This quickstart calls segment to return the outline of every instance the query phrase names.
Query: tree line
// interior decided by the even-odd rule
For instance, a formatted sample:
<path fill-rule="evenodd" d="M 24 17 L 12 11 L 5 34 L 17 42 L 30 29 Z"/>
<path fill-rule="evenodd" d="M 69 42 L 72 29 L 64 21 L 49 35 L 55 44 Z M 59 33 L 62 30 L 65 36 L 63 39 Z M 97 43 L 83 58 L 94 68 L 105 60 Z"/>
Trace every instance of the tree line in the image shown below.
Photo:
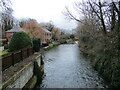
<path fill-rule="evenodd" d="M 48 30 L 52 33 L 52 39 L 55 40 L 59 40 L 61 36 L 60 37 L 61 33 L 64 33 L 62 30 L 54 25 L 53 22 L 43 23 L 38 23 L 37 20 L 29 18 L 23 18 L 19 20 L 17 19 L 13 16 L 13 12 L 14 12 L 11 6 L 12 6 L 12 4 L 10 0 L 1 0 L 0 3 L 0 10 L 1 8 L 0 14 L 1 18 L 0 19 L 0 24 L 2 35 L 1 34 L 2 38 L 5 38 L 6 34 L 5 36 L 5 31 L 9 30 L 15 27 L 19 27 L 24 28 L 27 33 L 29 34 L 32 39 L 34 39 L 38 37 L 40 37 L 41 33 L 41 31 L 40 31 L 42 28 L 46 28 Z"/>
<path fill-rule="evenodd" d="M 120 1 L 118 0 L 113 1 L 113 0 L 106 1 L 104 0 L 83 0 L 83 2 L 75 2 L 74 5 L 74 9 L 77 14 L 77 17 L 75 13 L 73 14 L 71 10 L 67 7 L 66 6 L 64 14 L 68 19 L 77 21 L 78 23 L 77 32 L 77 36 L 79 39 L 79 44 L 81 51 L 82 51 L 88 55 L 91 59 L 91 61 L 96 70 L 98 70 L 110 84 L 110 86 L 115 87 L 119 87 L 120 85 L 120 45 Z"/>

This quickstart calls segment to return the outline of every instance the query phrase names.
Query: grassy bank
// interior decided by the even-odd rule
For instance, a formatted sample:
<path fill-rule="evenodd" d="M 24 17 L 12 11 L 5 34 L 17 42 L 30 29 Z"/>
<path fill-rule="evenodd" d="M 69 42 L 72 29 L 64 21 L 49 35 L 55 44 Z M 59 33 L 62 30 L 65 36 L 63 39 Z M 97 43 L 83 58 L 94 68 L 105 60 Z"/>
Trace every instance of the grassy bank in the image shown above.
<path fill-rule="evenodd" d="M 89 60 L 90 60 L 92 65 L 99 73 L 103 78 L 105 80 L 109 87 L 118 88 L 119 88 L 120 84 L 120 57 L 118 56 L 113 55 L 110 51 L 103 51 L 103 50 L 100 45 L 96 45 L 96 47 L 98 47 L 97 49 L 99 49 L 100 50 L 96 50 L 96 49 L 95 47 L 90 47 L 93 45 L 91 44 L 81 43 L 80 45 L 80 49 Z M 96 52 L 99 51 L 101 52 Z"/>
<path fill-rule="evenodd" d="M 59 42 L 53 42 L 49 44 L 49 45 L 47 46 L 51 48 L 60 44 Z"/>
<path fill-rule="evenodd" d="M 8 53 L 8 50 L 5 50 L 0 52 L 0 56 L 4 55 Z"/>
<path fill-rule="evenodd" d="M 56 46 L 60 45 L 60 42 L 53 42 L 48 45 L 49 46 L 43 47 L 44 50 L 48 50 Z"/>
<path fill-rule="evenodd" d="M 109 86 L 112 87 L 119 88 L 120 84 L 120 62 L 118 58 L 120 57 L 112 57 L 110 54 L 106 53 L 107 54 L 96 55 L 98 56 L 94 58 L 94 62 L 92 62 L 94 67 L 95 67 L 95 68 L 100 74 L 101 75 L 102 75 L 104 79 L 108 82 Z"/>

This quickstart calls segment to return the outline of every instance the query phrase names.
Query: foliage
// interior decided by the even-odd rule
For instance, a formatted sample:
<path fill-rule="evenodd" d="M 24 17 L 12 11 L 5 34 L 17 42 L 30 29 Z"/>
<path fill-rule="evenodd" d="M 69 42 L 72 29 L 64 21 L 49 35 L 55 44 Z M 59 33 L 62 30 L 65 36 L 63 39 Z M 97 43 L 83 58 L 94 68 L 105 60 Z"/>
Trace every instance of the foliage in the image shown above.
<path fill-rule="evenodd" d="M 55 46 L 61 44 L 58 42 L 53 42 L 54 47 Z"/>
<path fill-rule="evenodd" d="M 75 39 L 75 37 L 73 33 L 72 35 L 70 35 L 71 40 L 72 39 Z"/>
<path fill-rule="evenodd" d="M 19 20 L 19 25 L 22 29 L 24 25 L 28 20 L 29 19 L 27 19 L 23 19 Z"/>
<path fill-rule="evenodd" d="M 60 44 L 59 42 L 53 42 L 48 45 L 50 48 L 51 48 Z"/>
<path fill-rule="evenodd" d="M 53 46 L 53 44 L 49 44 L 48 46 L 52 48 Z"/>
<path fill-rule="evenodd" d="M 61 35 L 60 29 L 55 27 L 52 29 L 52 39 L 55 40 L 59 40 Z"/>
<path fill-rule="evenodd" d="M 8 50 L 5 50 L 0 52 L 0 56 L 4 55 L 8 53 Z"/>
<path fill-rule="evenodd" d="M 17 32 L 15 33 L 14 33 L 10 41 L 9 45 L 9 49 L 10 51 L 14 51 L 22 49 L 32 44 L 31 38 L 28 36 L 29 35 L 23 32 Z"/>
<path fill-rule="evenodd" d="M 92 0 L 88 0 L 90 1 L 87 3 L 83 3 L 85 4 L 83 8 L 79 6 L 84 5 L 80 3 L 76 4 L 79 9 L 83 12 L 84 12 L 84 16 L 83 20 L 78 19 L 77 35 L 79 39 L 80 49 L 90 57 L 91 59 L 92 64 L 96 69 L 109 83 L 112 87 L 119 87 L 120 85 L 120 68 L 120 54 L 119 56 L 120 50 L 120 43 L 119 45 L 120 39 L 120 13 L 118 13 L 120 9 L 120 1 L 112 2 L 96 2 L 98 1 L 93 2 Z M 72 18 L 71 18 L 76 20 L 74 16 Z M 70 12 L 68 12 L 69 14 L 70 16 Z M 102 12 L 107 12 L 105 13 Z M 107 13 L 107 17 L 106 15 Z"/>
<path fill-rule="evenodd" d="M 43 31 L 42 26 L 37 23 L 37 21 L 31 19 L 27 21 L 25 21 L 27 22 L 23 24 L 25 25 L 22 25 L 25 30 L 26 33 L 33 39 L 37 38 L 41 38 L 42 37 L 42 33 Z"/>
<path fill-rule="evenodd" d="M 63 44 L 67 43 L 66 39 L 62 39 L 61 38 L 60 43 Z"/>
<path fill-rule="evenodd" d="M 40 44 L 40 39 L 37 38 L 33 40 L 33 49 L 36 53 L 37 52 L 40 50 L 40 46 L 41 42 Z"/>

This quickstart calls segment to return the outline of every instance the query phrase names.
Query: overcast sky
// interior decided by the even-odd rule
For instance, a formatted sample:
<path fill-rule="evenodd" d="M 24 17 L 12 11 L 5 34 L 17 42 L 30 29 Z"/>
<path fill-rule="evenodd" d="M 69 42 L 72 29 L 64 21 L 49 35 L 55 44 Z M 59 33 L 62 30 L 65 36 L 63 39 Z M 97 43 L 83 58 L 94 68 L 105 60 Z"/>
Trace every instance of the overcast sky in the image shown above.
<path fill-rule="evenodd" d="M 28 17 L 29 18 L 33 18 L 37 20 L 39 22 L 46 22 L 53 21 L 54 25 L 55 25 L 60 28 L 64 29 L 68 29 L 70 30 L 76 27 L 76 22 L 74 21 L 70 21 L 66 20 L 64 15 L 61 13 L 65 10 L 65 6 L 72 7 L 74 2 L 79 0 L 12 0 L 12 7 L 14 11 L 14 13 L 13 13 L 15 17 L 19 19 L 20 18 L 24 18 Z"/>

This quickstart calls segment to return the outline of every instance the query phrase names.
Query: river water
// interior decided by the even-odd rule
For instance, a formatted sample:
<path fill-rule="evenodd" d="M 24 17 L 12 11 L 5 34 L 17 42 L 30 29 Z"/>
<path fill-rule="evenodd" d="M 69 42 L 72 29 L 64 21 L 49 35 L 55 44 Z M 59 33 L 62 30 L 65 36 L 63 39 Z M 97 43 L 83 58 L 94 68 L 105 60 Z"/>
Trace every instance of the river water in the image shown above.
<path fill-rule="evenodd" d="M 75 44 L 62 44 L 64 45 L 60 45 L 54 48 L 49 50 L 49 51 L 44 52 L 45 57 L 44 58 L 44 76 L 42 82 L 39 86 L 41 88 L 102 88 L 106 87 L 106 86 L 103 81 L 98 75 L 98 73 L 94 70 L 90 64 L 89 60 L 86 60 L 86 59 L 81 53 L 77 45 Z"/>

